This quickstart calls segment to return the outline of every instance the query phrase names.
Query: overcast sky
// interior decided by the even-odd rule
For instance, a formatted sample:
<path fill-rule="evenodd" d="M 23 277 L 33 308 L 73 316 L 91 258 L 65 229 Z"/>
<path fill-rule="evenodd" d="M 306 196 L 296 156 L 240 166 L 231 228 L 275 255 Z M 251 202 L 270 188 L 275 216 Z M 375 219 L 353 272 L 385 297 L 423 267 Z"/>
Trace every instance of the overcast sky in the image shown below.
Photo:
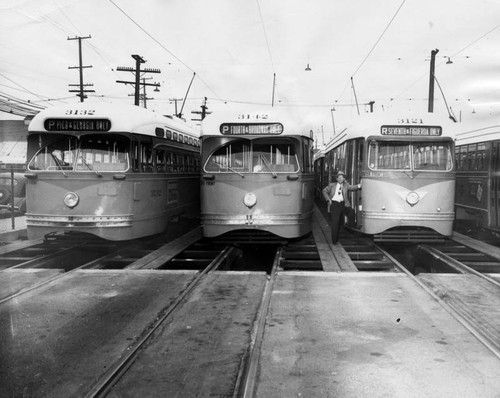
<path fill-rule="evenodd" d="M 133 103 L 133 88 L 114 81 L 134 79 L 132 73 L 115 71 L 117 66 L 134 67 L 133 53 L 140 55 L 148 62 L 142 67 L 161 69 L 161 74 L 144 75 L 161 84 L 160 93 L 148 88 L 149 108 L 165 113 L 174 113 L 174 104 L 168 99 L 184 97 L 194 72 L 196 76 L 188 96 L 184 114 L 199 109 L 203 97 L 208 97 L 208 108 L 215 112 L 227 103 L 256 104 L 271 104 L 274 78 L 276 73 L 275 104 L 308 111 L 316 115 L 314 128 L 332 129 L 331 110 L 335 105 L 335 118 L 339 121 L 356 113 L 352 77 L 361 112 L 368 110 L 364 103 L 375 100 L 375 111 L 394 109 L 399 112 L 427 110 L 430 55 L 432 49 L 439 49 L 436 59 L 436 76 L 451 109 L 464 120 L 492 118 L 500 116 L 500 0 L 163 0 L 0 0 L 1 37 L 0 92 L 4 95 L 32 101 L 47 107 L 59 103 L 74 103 L 80 100 L 68 91 L 68 84 L 78 84 L 78 71 L 67 67 L 78 65 L 78 42 L 67 37 L 93 36 L 83 41 L 83 63 L 94 67 L 84 70 L 84 83 L 94 83 L 95 95 L 85 101 Z M 435 112 L 447 114 L 442 95 L 436 85 L 435 94 Z M 1 113 L 0 118 L 11 118 L 7 113 Z"/>

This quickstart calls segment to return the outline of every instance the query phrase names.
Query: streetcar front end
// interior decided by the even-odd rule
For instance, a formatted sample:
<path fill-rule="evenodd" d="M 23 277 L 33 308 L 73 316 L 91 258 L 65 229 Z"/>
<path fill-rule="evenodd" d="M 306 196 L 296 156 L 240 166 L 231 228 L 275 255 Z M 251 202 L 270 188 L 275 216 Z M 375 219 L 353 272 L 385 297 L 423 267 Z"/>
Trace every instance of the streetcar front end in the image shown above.
<path fill-rule="evenodd" d="M 442 137 L 440 127 L 420 127 L 404 128 L 404 130 L 414 132 L 405 136 L 399 133 L 368 137 L 366 141 L 366 161 L 362 169 L 363 187 L 362 214 L 362 231 L 367 234 L 376 235 L 395 228 L 410 229 L 421 228 L 433 230 L 441 235 L 448 236 L 452 235 L 454 218 L 455 169 L 453 160 L 454 144 L 450 137 Z M 396 127 L 391 130 L 403 128 Z"/>

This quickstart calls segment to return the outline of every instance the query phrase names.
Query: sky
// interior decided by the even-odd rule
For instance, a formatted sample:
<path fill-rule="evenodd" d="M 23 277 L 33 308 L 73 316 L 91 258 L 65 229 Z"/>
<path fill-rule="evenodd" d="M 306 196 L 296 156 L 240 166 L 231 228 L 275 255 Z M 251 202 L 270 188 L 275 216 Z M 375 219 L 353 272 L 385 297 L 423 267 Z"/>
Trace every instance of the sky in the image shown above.
<path fill-rule="evenodd" d="M 133 86 L 116 83 L 116 80 L 133 80 L 133 73 L 117 71 L 117 67 L 135 67 L 131 54 L 138 54 L 147 61 L 142 67 L 162 70 L 159 74 L 149 73 L 142 76 L 160 84 L 159 93 L 148 87 L 148 108 L 164 114 L 176 112 L 172 98 L 186 98 L 184 114 L 187 118 L 198 117 L 190 112 L 199 110 L 206 96 L 209 111 L 215 112 L 229 104 L 244 109 L 262 105 L 285 107 L 309 114 L 316 133 L 321 129 L 328 135 L 337 123 L 369 110 L 367 103 L 374 101 L 374 112 L 427 112 L 431 50 L 437 49 L 435 75 L 440 87 L 435 87 L 434 112 L 446 115 L 449 107 L 457 118 L 466 121 L 494 120 L 500 116 L 500 0 L 142 0 L 0 0 L 0 100 L 15 98 L 42 107 L 80 102 L 68 85 L 79 83 L 78 69 L 67 69 L 78 65 L 78 41 L 67 38 L 92 36 L 82 41 L 83 64 L 93 66 L 84 70 L 84 82 L 94 84 L 86 102 L 133 103 Z M 0 112 L 0 119 L 16 119 L 12 114 Z"/>

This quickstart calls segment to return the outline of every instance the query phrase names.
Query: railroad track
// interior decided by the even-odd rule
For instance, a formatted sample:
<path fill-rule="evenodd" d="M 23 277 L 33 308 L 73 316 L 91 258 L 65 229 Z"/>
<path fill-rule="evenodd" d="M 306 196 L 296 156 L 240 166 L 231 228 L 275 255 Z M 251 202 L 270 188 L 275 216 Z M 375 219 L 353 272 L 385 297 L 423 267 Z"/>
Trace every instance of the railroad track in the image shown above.
<path fill-rule="evenodd" d="M 170 255 L 165 255 L 165 248 L 171 249 L 170 243 L 162 244 L 160 238 L 152 241 L 109 242 L 98 239 L 89 239 L 85 240 L 77 239 L 53 239 L 27 242 L 7 248 L 0 253 L 0 262 L 4 265 L 0 270 L 43 269 L 53 269 L 54 273 L 42 280 L 0 297 L 0 304 L 49 284 L 69 277 L 77 271 L 87 269 L 169 269 L 200 270 L 209 264 L 220 252 L 224 246 L 219 244 L 214 245 L 202 240 L 198 241 L 184 250 L 180 245 L 176 251 L 169 250 Z"/>
<path fill-rule="evenodd" d="M 498 280 L 478 270 L 479 269 L 485 270 L 500 269 L 500 262 L 483 253 L 464 245 L 459 244 L 448 238 L 440 244 L 431 246 L 424 244 L 415 248 L 421 262 L 429 265 L 429 272 L 416 275 L 408 270 L 408 266 L 402 264 L 386 250 L 380 248 L 388 258 L 392 259 L 401 272 L 405 273 L 417 284 L 431 296 L 449 313 L 468 330 L 496 356 L 500 359 L 500 340 L 498 335 L 499 325 L 497 318 L 493 319 L 483 316 L 481 311 L 476 311 L 475 305 L 482 306 L 475 301 L 480 299 L 473 294 L 469 293 L 467 288 L 474 287 L 471 291 L 486 291 L 493 297 L 498 297 L 500 293 L 500 284 Z M 446 288 L 450 285 L 440 283 L 442 279 L 451 277 L 439 274 L 455 274 L 460 278 L 455 281 L 463 283 L 455 288 Z"/>
<path fill-rule="evenodd" d="M 86 395 L 87 398 L 100 397 L 107 395 L 116 383 L 127 371 L 132 365 L 140 353 L 141 348 L 145 346 L 155 333 L 175 312 L 179 308 L 189 295 L 193 293 L 207 275 L 209 273 L 227 265 L 234 257 L 235 248 L 231 246 L 227 246 L 200 272 L 196 276 L 182 293 L 177 297 L 154 323 L 150 325 L 148 331 L 131 347 L 123 354 L 121 359 L 116 363 L 109 367 L 107 372 L 99 378 L 99 379 Z"/>

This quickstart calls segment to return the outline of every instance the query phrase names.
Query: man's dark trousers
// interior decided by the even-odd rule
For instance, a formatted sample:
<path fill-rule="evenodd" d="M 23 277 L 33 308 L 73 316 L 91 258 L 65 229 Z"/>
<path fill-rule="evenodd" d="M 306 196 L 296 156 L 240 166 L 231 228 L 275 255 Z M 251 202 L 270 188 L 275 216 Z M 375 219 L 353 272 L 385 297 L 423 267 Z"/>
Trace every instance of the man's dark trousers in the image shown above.
<path fill-rule="evenodd" d="M 344 209 L 344 201 L 340 202 L 332 201 L 330 208 L 331 235 L 333 244 L 338 242 L 341 225 L 343 223 Z"/>

